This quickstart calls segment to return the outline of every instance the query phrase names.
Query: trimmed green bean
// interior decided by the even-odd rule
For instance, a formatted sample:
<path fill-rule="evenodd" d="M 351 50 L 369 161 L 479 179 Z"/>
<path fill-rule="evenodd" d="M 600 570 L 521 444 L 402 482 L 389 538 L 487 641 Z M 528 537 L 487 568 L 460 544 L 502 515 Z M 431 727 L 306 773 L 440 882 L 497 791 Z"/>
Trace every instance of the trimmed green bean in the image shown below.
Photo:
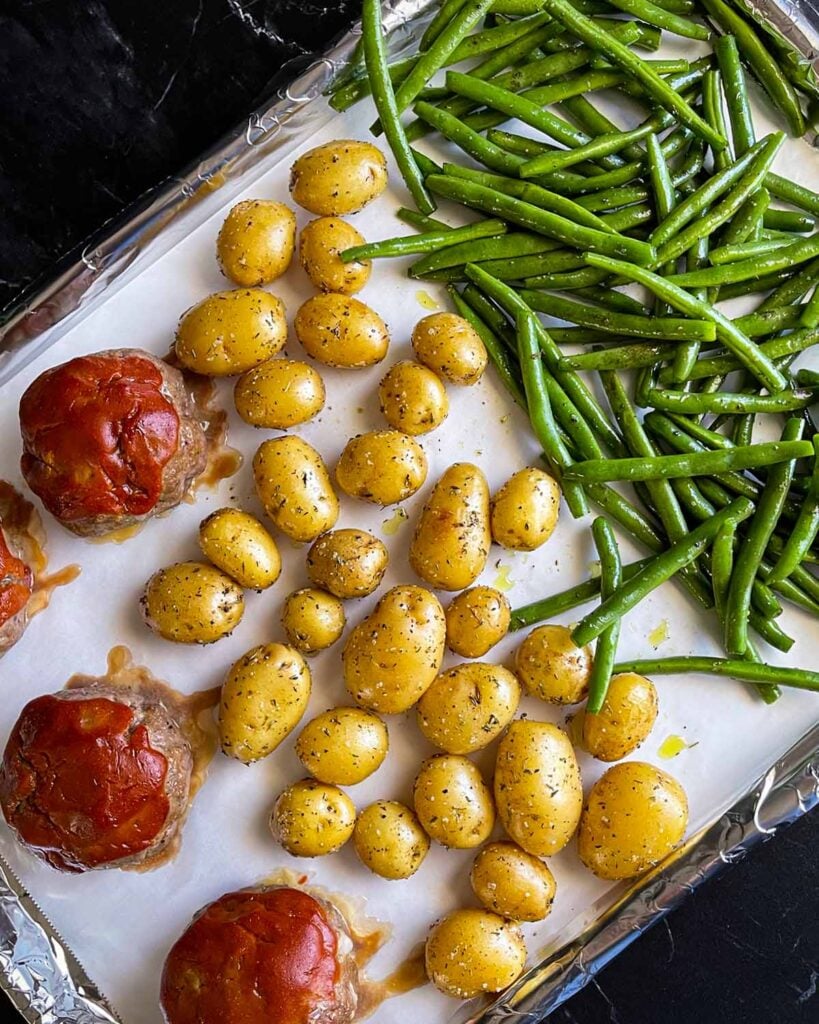
<path fill-rule="evenodd" d="M 614 665 L 614 673 L 633 672 L 648 676 L 698 673 L 731 678 L 744 682 L 778 684 L 794 688 L 819 692 L 819 672 L 751 661 L 697 656 L 676 656 L 667 658 L 645 659 L 631 659 Z"/>
<path fill-rule="evenodd" d="M 770 171 L 766 176 L 765 185 L 771 194 L 783 201 L 790 203 L 815 216 L 819 216 L 819 193 Z"/>
<path fill-rule="evenodd" d="M 770 195 L 767 189 L 761 188 L 747 198 L 723 232 L 722 240 L 724 244 L 737 244 L 745 242 L 758 236 L 761 227 L 764 223 L 764 219 L 770 200 Z"/>
<path fill-rule="evenodd" d="M 714 47 L 720 70 L 731 129 L 734 152 L 739 157 L 755 144 L 755 135 L 752 114 L 736 39 L 732 34 L 721 35 L 716 41 Z"/>
<path fill-rule="evenodd" d="M 648 404 L 656 410 L 687 415 L 721 414 L 736 415 L 748 413 L 782 413 L 805 409 L 815 401 L 815 390 L 786 389 L 773 395 L 717 392 L 712 394 L 670 390 L 652 389 L 648 395 Z"/>
<path fill-rule="evenodd" d="M 640 368 L 671 359 L 679 346 L 665 343 L 637 343 L 632 345 L 616 346 L 575 355 L 561 357 L 560 368 L 581 371 L 621 370 Z"/>
<path fill-rule="evenodd" d="M 396 216 L 401 220 L 417 228 L 421 231 L 440 231 L 453 228 L 441 221 L 401 206 L 396 212 Z"/>
<path fill-rule="evenodd" d="M 678 36 L 700 40 L 708 40 L 711 34 L 707 28 L 699 24 L 656 5 L 649 0 L 608 0 L 613 6 L 649 24 Z"/>
<path fill-rule="evenodd" d="M 722 111 L 720 81 L 720 72 L 715 69 L 710 69 L 705 74 L 702 85 L 702 107 L 705 120 L 718 132 L 727 138 L 727 129 Z M 731 164 L 733 158 L 727 146 L 723 151 L 713 151 L 714 168 L 718 171 L 722 171 Z"/>
<path fill-rule="evenodd" d="M 508 229 L 506 222 L 499 220 L 485 220 L 459 228 L 450 228 L 413 235 L 396 237 L 352 247 L 339 252 L 339 258 L 344 263 L 422 253 L 431 253 L 458 243 L 477 240 L 481 238 L 502 236 Z"/>
<path fill-rule="evenodd" d="M 808 489 L 796 522 L 789 533 L 782 551 L 767 578 L 768 585 L 773 585 L 787 579 L 798 568 L 813 545 L 819 531 L 819 437 L 813 436 L 814 451 L 813 468 Z"/>
<path fill-rule="evenodd" d="M 717 266 L 733 263 L 754 257 L 764 256 L 788 246 L 793 240 L 789 239 L 777 238 L 773 239 L 760 239 L 739 243 L 722 245 L 710 251 L 709 258 L 712 265 Z"/>
<path fill-rule="evenodd" d="M 759 349 L 772 360 L 801 352 L 819 343 L 819 331 L 812 329 L 792 331 L 792 332 L 759 344 Z M 741 363 L 733 356 L 728 354 L 717 356 L 707 356 L 698 360 L 688 375 L 688 381 L 704 379 L 717 374 L 722 375 L 741 369 Z M 675 379 L 670 370 L 663 369 L 659 375 L 659 383 L 664 385 L 670 383 Z M 574 367 L 578 369 L 589 367 Z"/>
<path fill-rule="evenodd" d="M 673 275 L 669 278 L 670 282 L 687 287 L 719 286 L 728 283 L 758 279 L 768 274 L 786 270 L 819 257 L 819 233 L 783 247 L 778 247 L 766 255 L 687 273 Z"/>
<path fill-rule="evenodd" d="M 596 645 L 592 668 L 589 680 L 589 692 L 586 710 L 586 714 L 597 714 L 603 706 L 612 675 L 612 667 L 615 661 L 620 631 L 620 620 L 616 619 L 600 634 Z M 609 523 L 604 517 L 597 517 L 592 524 L 592 533 L 598 554 L 601 572 L 601 596 L 603 600 L 610 598 L 621 585 L 623 578 L 621 558 L 616 539 Z"/>

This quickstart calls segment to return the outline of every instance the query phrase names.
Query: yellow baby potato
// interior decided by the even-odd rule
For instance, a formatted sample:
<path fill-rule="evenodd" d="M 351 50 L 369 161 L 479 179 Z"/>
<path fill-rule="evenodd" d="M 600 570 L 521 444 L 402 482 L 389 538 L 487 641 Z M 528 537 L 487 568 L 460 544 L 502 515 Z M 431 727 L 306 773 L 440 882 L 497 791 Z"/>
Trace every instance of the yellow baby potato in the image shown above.
<path fill-rule="evenodd" d="M 461 316 L 448 312 L 438 312 L 425 317 L 415 325 L 412 335 L 412 345 L 416 358 L 440 376 L 451 383 L 470 386 L 478 382 L 486 368 L 488 356 L 483 341 L 471 325 Z"/>
<path fill-rule="evenodd" d="M 296 219 L 292 211 L 284 204 L 271 200 L 244 200 L 231 208 L 220 230 L 217 240 L 217 260 L 224 275 L 241 287 L 255 287 L 268 283 L 281 276 L 289 267 L 295 247 Z"/>
<path fill-rule="evenodd" d="M 352 295 L 361 290 L 370 278 L 371 260 L 342 262 L 338 253 L 365 244 L 365 239 L 352 225 L 337 217 L 321 217 L 309 223 L 301 232 L 299 250 L 300 262 L 314 286 L 321 291 Z"/>
<path fill-rule="evenodd" d="M 598 877 L 609 880 L 628 879 L 643 873 L 667 856 L 682 840 L 688 824 L 688 805 L 684 788 L 671 775 L 649 764 L 640 762 L 623 762 L 608 769 L 592 788 L 583 808 L 578 839 L 578 852 L 581 860 Z"/>
<path fill-rule="evenodd" d="M 240 417 L 247 423 L 255 427 L 285 430 L 310 420 L 322 410 L 326 397 L 324 383 L 319 373 L 306 362 L 282 358 L 277 358 L 266 361 L 244 373 L 237 381 L 234 391 L 234 401 Z"/>
<path fill-rule="evenodd" d="M 516 712 L 520 698 L 520 686 L 514 674 L 500 665 L 473 662 L 457 665 L 438 676 L 420 699 L 417 706 L 418 723 L 422 732 L 431 743 L 448 753 L 467 754 L 487 746 L 505 729 Z"/>
<path fill-rule="evenodd" d="M 139 605 L 146 624 L 165 639 L 182 643 L 209 644 L 229 635 L 241 620 L 244 609 L 244 598 L 242 589 L 236 581 L 221 570 L 200 562 L 181 562 L 158 570 L 148 581 Z"/>
<path fill-rule="evenodd" d="M 380 713 L 395 714 L 406 711 L 416 703 L 437 676 L 443 658 L 445 630 L 443 611 L 436 597 L 421 587 L 404 585 L 392 588 L 380 600 L 371 614 L 355 627 L 346 642 L 342 656 L 344 678 L 347 689 L 357 704 Z"/>
<path fill-rule="evenodd" d="M 202 552 L 211 562 L 234 579 L 243 587 L 250 589 L 263 590 L 275 583 L 281 571 L 281 559 L 275 541 L 261 523 L 252 515 L 239 509 L 227 507 L 216 511 L 203 520 L 199 528 L 199 541 Z"/>
<path fill-rule="evenodd" d="M 434 756 L 423 763 L 414 783 L 413 796 L 415 811 L 424 829 L 432 839 L 447 847 L 458 849 L 474 848 L 487 840 L 495 824 L 495 808 L 491 791 L 474 763 L 462 755 L 443 754 Z"/>
<path fill-rule="evenodd" d="M 530 695 L 551 703 L 568 705 L 580 702 L 587 694 L 593 659 L 590 646 L 576 648 L 571 638 L 571 630 L 561 625 L 548 624 L 537 627 L 528 634 L 518 648 L 515 655 L 515 670 L 525 689 Z"/>
<path fill-rule="evenodd" d="M 267 440 L 258 449 L 253 460 L 253 472 L 256 490 L 266 512 L 276 527 L 292 539 L 301 542 L 311 541 L 333 527 L 338 517 L 339 505 L 326 467 L 319 453 L 300 437 L 290 435 Z"/>
<path fill-rule="evenodd" d="M 277 297 L 261 289 L 236 289 L 212 294 L 188 310 L 182 317 L 177 328 L 174 348 L 176 356 L 183 367 L 204 375 L 217 377 L 241 374 L 276 355 L 286 345 L 287 329 L 284 306 Z"/>
<path fill-rule="evenodd" d="M 537 549 L 550 538 L 557 524 L 560 499 L 560 488 L 556 481 L 548 474 L 536 468 L 527 468 L 515 473 L 500 489 L 491 500 L 491 530 L 494 541 L 504 547 L 512 550 L 529 551 Z"/>
<path fill-rule="evenodd" d="M 323 784 L 312 779 L 305 779 L 292 784 L 281 793 L 274 806 L 270 821 L 271 832 L 288 853 L 300 857 L 315 857 L 335 853 L 349 840 L 353 832 L 356 814 L 354 804 L 346 794 L 335 786 Z"/>
<path fill-rule="evenodd" d="M 489 523 L 489 491 L 485 477 L 479 468 L 468 463 L 458 463 L 448 468 L 441 477 L 426 502 L 416 525 L 409 552 L 410 565 L 419 577 L 435 589 L 454 591 L 469 587 L 484 570 L 491 542 Z"/>
<path fill-rule="evenodd" d="M 658 701 L 656 688 L 650 680 L 638 674 L 629 672 L 616 675 L 611 678 L 606 697 L 599 713 L 590 715 L 587 710 L 583 717 L 582 739 L 584 748 L 599 760 L 609 762 L 621 760 L 639 747 L 649 735 L 657 717 Z"/>
<path fill-rule="evenodd" d="M 470 880 L 473 891 L 481 903 L 489 910 L 503 917 L 520 921 L 540 921 L 547 917 L 551 911 L 556 892 L 556 882 L 552 873 L 545 863 L 508 840 L 487 844 L 478 854 L 471 869 Z"/>
<path fill-rule="evenodd" d="M 310 655 L 332 646 L 341 636 L 346 623 L 346 619 L 343 604 L 339 599 L 323 590 L 311 588 L 304 588 L 290 594 L 285 601 L 282 613 L 282 624 L 289 643 L 302 653 Z"/>
<path fill-rule="evenodd" d="M 555 725 L 526 719 L 514 721 L 500 741 L 497 754 L 494 782 L 495 799 L 499 818 L 510 837 L 527 852 L 536 856 L 549 856 L 556 853 L 568 843 L 577 829 L 582 807 L 581 774 L 568 736 Z"/>
<path fill-rule="evenodd" d="M 306 710 L 311 690 L 311 677 L 309 669 L 298 651 L 277 642 L 254 647 L 233 664 L 223 684 L 219 708 L 219 730 L 222 750 L 225 754 L 247 764 L 267 756 L 293 731 Z"/>
<path fill-rule="evenodd" d="M 294 322 L 295 332 L 304 349 L 311 357 L 328 366 L 353 369 L 371 366 L 385 359 L 389 344 L 389 335 L 385 323 L 375 311 L 354 297 L 336 293 L 322 293 L 309 299 L 298 309 Z"/>
<path fill-rule="evenodd" d="M 386 571 L 389 558 L 386 547 L 379 539 L 363 530 L 353 529 L 340 529 L 323 534 L 312 545 L 307 556 L 307 571 L 310 581 L 316 586 L 324 589 L 340 599 L 360 598 L 368 595 L 377 589 Z"/>
<path fill-rule="evenodd" d="M 305 725 L 296 741 L 296 753 L 306 770 L 321 782 L 338 785 L 355 785 L 373 774 L 382 764 L 388 753 L 389 741 L 387 729 L 382 720 L 373 713 L 360 708 L 338 707 L 321 713 Z"/>
<path fill-rule="evenodd" d="M 365 866 L 376 875 L 391 880 L 407 879 L 416 872 L 428 853 L 430 841 L 412 809 L 397 801 L 378 800 L 359 813 L 353 834 L 353 842 L 357 855 Z"/>
<path fill-rule="evenodd" d="M 290 179 L 290 192 L 294 201 L 312 213 L 324 216 L 341 216 L 356 212 L 385 191 L 388 177 L 386 161 L 382 152 L 370 143 L 356 140 L 336 140 L 319 146 L 303 154 L 292 165 Z"/>
<path fill-rule="evenodd" d="M 425 958 L 427 974 L 435 986 L 445 994 L 461 1000 L 470 999 L 482 994 L 502 991 L 516 980 L 523 971 L 526 959 L 526 948 L 523 936 L 517 925 L 483 909 L 469 908 L 452 911 L 434 925 L 426 939 Z"/>
<path fill-rule="evenodd" d="M 414 439 L 399 431 L 385 430 L 369 432 L 352 438 L 347 442 L 336 467 L 336 479 L 341 489 L 348 495 L 383 506 L 397 503 L 413 495 L 425 483 L 427 472 L 427 460 L 423 449 Z"/>
<path fill-rule="evenodd" d="M 440 426 L 448 414 L 449 402 L 445 387 L 438 376 L 420 363 L 408 359 L 394 364 L 380 382 L 378 391 L 380 408 L 390 426 L 409 435 L 419 435 L 427 433 Z"/>
<path fill-rule="evenodd" d="M 447 645 L 454 653 L 466 658 L 478 658 L 484 655 L 508 633 L 511 615 L 511 604 L 504 594 L 488 586 L 476 586 L 457 595 L 446 609 Z"/>

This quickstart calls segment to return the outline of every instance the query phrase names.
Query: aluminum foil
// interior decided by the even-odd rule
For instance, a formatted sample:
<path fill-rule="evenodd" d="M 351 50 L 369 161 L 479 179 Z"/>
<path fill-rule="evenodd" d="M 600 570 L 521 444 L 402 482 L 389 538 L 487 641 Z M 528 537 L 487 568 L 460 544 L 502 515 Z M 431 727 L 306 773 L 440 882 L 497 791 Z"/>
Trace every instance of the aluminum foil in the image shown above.
<path fill-rule="evenodd" d="M 73 326 L 236 193 L 272 153 L 280 153 L 311 128 L 327 122 L 333 114 L 314 100 L 350 65 L 360 33 L 357 26 L 334 48 L 278 93 L 270 105 L 252 114 L 245 123 L 176 180 L 158 190 L 87 246 L 76 260 L 61 268 L 54 278 L 3 316 L 0 331 L 0 385 Z M 810 731 L 726 811 L 648 875 L 623 890 L 613 905 L 609 897 L 594 906 L 540 954 L 539 962 L 490 1006 L 465 1006 L 453 1016 L 459 1024 L 499 1024 L 514 1018 L 516 1024 L 535 1024 L 580 989 L 622 949 L 671 910 L 701 882 L 819 803 L 819 726 Z M 118 1016 L 0 856 L 0 986 L 30 1023 L 115 1024 Z M 812 9 L 762 0 L 736 0 L 776 35 L 777 45 L 792 44 L 794 66 L 811 76 L 819 62 L 819 18 Z M 434 0 L 395 0 L 384 6 L 384 20 L 395 55 L 412 49 L 429 19 Z"/>
<path fill-rule="evenodd" d="M 793 82 L 810 94 L 819 98 L 819 26 L 819 6 L 816 0 L 729 0 L 751 17 L 764 31 L 772 41 L 777 51 L 777 55 Z"/>

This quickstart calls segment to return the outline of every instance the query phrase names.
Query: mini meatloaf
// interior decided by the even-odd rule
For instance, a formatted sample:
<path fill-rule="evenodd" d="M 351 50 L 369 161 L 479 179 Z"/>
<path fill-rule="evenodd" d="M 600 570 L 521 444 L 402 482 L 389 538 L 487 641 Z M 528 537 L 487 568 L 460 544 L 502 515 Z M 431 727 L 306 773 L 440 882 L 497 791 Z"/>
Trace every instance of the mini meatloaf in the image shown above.
<path fill-rule="evenodd" d="M 0 519 L 0 655 L 13 646 L 19 639 L 25 630 L 28 620 L 28 603 L 32 595 L 34 584 L 34 576 L 31 566 L 21 557 L 24 553 L 20 538 L 13 527 Z"/>
<path fill-rule="evenodd" d="M 53 867 L 63 871 L 78 872 L 101 868 L 142 866 L 163 852 L 178 834 L 189 804 L 193 761 L 192 750 L 176 719 L 158 699 L 114 686 L 99 685 L 66 690 L 36 698 L 24 707 L 10 736 L 0 766 L 0 809 L 21 842 Z"/>
<path fill-rule="evenodd" d="M 180 372 L 149 353 L 135 349 L 119 349 L 79 357 L 44 372 L 27 389 L 20 402 L 20 422 L 23 441 L 22 472 L 29 486 L 53 515 L 68 529 L 81 536 L 99 536 L 127 527 L 178 505 L 206 464 L 206 438 Z"/>
<path fill-rule="evenodd" d="M 352 939 L 342 913 L 327 900 L 297 888 L 275 885 L 229 893 L 202 909 L 171 950 L 165 962 L 161 986 L 162 1009 L 168 1024 L 223 1024 L 227 1021 L 259 1024 L 347 1024 L 353 1019 L 358 999 L 358 979 Z"/>

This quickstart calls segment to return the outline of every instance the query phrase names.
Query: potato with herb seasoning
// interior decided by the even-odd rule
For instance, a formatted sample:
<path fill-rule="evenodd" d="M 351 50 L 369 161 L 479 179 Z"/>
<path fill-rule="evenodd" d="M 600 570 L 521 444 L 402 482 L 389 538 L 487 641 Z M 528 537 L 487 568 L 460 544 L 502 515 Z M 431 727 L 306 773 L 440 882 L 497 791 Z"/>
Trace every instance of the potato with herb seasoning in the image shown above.
<path fill-rule="evenodd" d="M 511 616 L 511 604 L 504 594 L 489 586 L 477 586 L 459 593 L 445 610 L 447 634 L 447 646 L 454 653 L 466 658 L 481 658 L 508 633 Z"/>
<path fill-rule="evenodd" d="M 165 639 L 181 643 L 209 644 L 229 635 L 241 620 L 244 609 L 244 598 L 242 588 L 235 580 L 219 569 L 203 562 L 182 562 L 157 570 L 148 581 L 140 602 L 141 613 L 147 625 Z"/>
<path fill-rule="evenodd" d="M 476 765 L 463 755 L 441 754 L 424 761 L 413 785 L 413 800 L 416 813 L 424 829 L 431 838 L 448 848 L 463 849 L 474 848 L 487 840 L 495 825 L 495 809 L 492 793 Z"/>
<path fill-rule="evenodd" d="M 267 756 L 292 732 L 304 714 L 311 693 L 311 673 L 302 656 L 292 648 L 276 642 L 255 646 L 232 665 L 222 687 L 219 709 L 219 731 L 222 750 L 225 754 L 247 764 Z"/>
<path fill-rule="evenodd" d="M 217 377 L 241 374 L 276 355 L 286 345 L 287 327 L 284 305 L 277 297 L 262 289 L 236 289 L 212 294 L 185 312 L 177 325 L 174 347 L 175 355 L 183 367 L 203 375 Z"/>
<path fill-rule="evenodd" d="M 313 588 L 303 588 L 290 594 L 285 601 L 282 613 L 282 624 L 289 643 L 302 653 L 310 655 L 330 647 L 341 637 L 346 623 L 346 618 L 342 602 L 336 597 L 322 590 Z"/>
<path fill-rule="evenodd" d="M 591 646 L 579 648 L 573 642 L 570 629 L 562 625 L 546 624 L 537 627 L 527 635 L 517 649 L 515 655 L 515 670 L 526 691 L 533 696 L 550 703 L 569 705 L 578 703 L 586 698 L 593 661 Z"/>
<path fill-rule="evenodd" d="M 443 379 L 454 384 L 470 386 L 478 382 L 486 368 L 488 357 L 483 341 L 466 319 L 452 312 L 437 312 L 425 317 L 415 325 L 412 335 L 412 345 L 416 358 Z"/>
<path fill-rule="evenodd" d="M 378 392 L 381 412 L 391 427 L 413 436 L 424 434 L 436 429 L 445 419 L 449 410 L 449 400 L 444 386 L 439 377 L 423 364 L 410 360 L 403 360 L 393 365 L 381 381 Z"/>
<path fill-rule="evenodd" d="M 514 674 L 501 666 L 478 662 L 459 664 L 437 676 L 417 704 L 417 714 L 419 729 L 431 743 L 448 753 L 467 754 L 487 746 L 506 728 L 517 710 L 520 698 L 520 686 Z"/>
<path fill-rule="evenodd" d="M 255 454 L 253 461 L 253 474 L 257 494 L 274 525 L 293 540 L 301 542 L 311 541 L 334 526 L 339 514 L 339 504 L 326 467 L 319 453 L 302 438 L 291 435 L 264 441 Z"/>
<path fill-rule="evenodd" d="M 294 213 L 284 204 L 271 200 L 244 200 L 232 207 L 224 221 L 217 238 L 217 259 L 223 274 L 239 286 L 256 287 L 268 283 L 281 276 L 289 267 L 295 247 L 296 221 Z"/>
<path fill-rule="evenodd" d="M 495 542 L 508 549 L 522 551 L 533 551 L 543 545 L 551 536 L 557 526 L 561 491 L 558 484 L 548 473 L 536 468 L 529 467 L 519 471 L 506 481 L 492 499 L 490 516 L 492 537 Z"/>
<path fill-rule="evenodd" d="M 468 588 L 484 570 L 491 542 L 489 523 L 489 490 L 485 477 L 479 468 L 469 463 L 458 463 L 448 468 L 442 475 L 426 502 L 416 525 L 409 552 L 410 565 L 419 577 L 435 589 L 454 591 Z"/>
<path fill-rule="evenodd" d="M 297 739 L 295 748 L 296 754 L 308 772 L 321 782 L 338 785 L 355 785 L 372 775 L 382 764 L 388 753 L 389 739 L 386 726 L 378 716 L 367 710 L 355 707 L 337 707 L 319 714 L 304 726 Z"/>
<path fill-rule="evenodd" d="M 298 309 L 294 322 L 294 328 L 298 339 L 307 353 L 322 364 L 338 368 L 358 369 L 371 366 L 385 359 L 389 345 L 389 333 L 383 320 L 375 311 L 354 297 L 336 293 L 322 293 L 309 299 Z"/>
<path fill-rule="evenodd" d="M 427 460 L 423 448 L 412 438 L 401 432 L 393 430 L 381 430 L 358 435 L 348 441 L 339 459 L 336 469 L 336 479 L 341 489 L 350 496 L 384 506 L 398 503 L 413 495 L 424 484 L 427 474 Z"/>
<path fill-rule="evenodd" d="M 489 910 L 511 920 L 534 922 L 545 919 L 551 911 L 557 888 L 553 874 L 544 862 L 510 841 L 499 841 L 488 844 L 477 854 L 471 870 L 470 881 L 473 891 L 480 902 Z"/>
<path fill-rule="evenodd" d="M 290 177 L 290 192 L 294 201 L 310 212 L 324 216 L 341 216 L 359 211 L 384 191 L 388 181 L 387 164 L 383 153 L 371 143 L 357 140 L 335 140 L 314 148 L 303 154 L 292 165 Z"/>
<path fill-rule="evenodd" d="M 353 844 L 359 858 L 366 867 L 376 875 L 391 880 L 410 878 L 418 869 L 429 851 L 430 841 L 412 809 L 397 801 L 378 800 L 359 813 L 353 834 Z"/>
<path fill-rule="evenodd" d="M 355 823 L 356 812 L 352 800 L 339 788 L 310 779 L 304 779 L 289 786 L 279 795 L 271 815 L 270 825 L 272 833 L 289 854 L 300 857 L 314 857 L 332 854 L 341 848 L 351 837 Z"/>
<path fill-rule="evenodd" d="M 354 628 L 346 643 L 342 656 L 344 678 L 347 689 L 358 705 L 380 713 L 397 714 L 406 711 L 416 703 L 438 674 L 444 654 L 445 625 L 443 611 L 435 595 L 419 586 L 402 585 L 391 589 L 381 598 L 372 613 Z"/>
<path fill-rule="evenodd" d="M 255 427 L 284 430 L 308 421 L 318 414 L 324 406 L 326 395 L 324 383 L 319 373 L 306 362 L 275 357 L 249 370 L 238 379 L 234 391 L 234 401 L 239 416 L 247 423 Z"/>
<path fill-rule="evenodd" d="M 581 861 L 598 877 L 608 880 L 628 879 L 643 873 L 668 855 L 682 840 L 688 824 L 688 803 L 684 788 L 671 775 L 647 763 L 632 761 L 611 766 L 593 786 L 584 804 L 578 839 L 578 851 Z"/>
<path fill-rule="evenodd" d="M 566 734 L 554 724 L 523 719 L 512 722 L 498 747 L 494 781 L 494 791 L 499 819 L 510 837 L 527 852 L 536 856 L 549 856 L 556 853 L 568 843 L 577 829 L 582 807 L 582 794 L 580 772 L 572 746 Z"/>
<path fill-rule="evenodd" d="M 372 265 L 370 260 L 343 262 L 338 254 L 347 249 L 365 244 L 365 239 L 352 225 L 337 217 L 322 217 L 312 221 L 303 228 L 300 236 L 299 253 L 300 262 L 312 283 L 319 291 L 352 295 L 361 290 L 369 279 Z"/>
<path fill-rule="evenodd" d="M 621 760 L 639 747 L 648 736 L 656 720 L 658 709 L 658 698 L 656 688 L 650 680 L 636 673 L 629 672 L 615 675 L 611 678 L 603 705 L 597 714 L 589 714 L 587 709 L 583 714 L 582 725 L 582 746 L 598 760 L 609 762 Z"/>
<path fill-rule="evenodd" d="M 212 563 L 247 589 L 263 590 L 275 583 L 281 573 L 281 558 L 275 541 L 261 523 L 252 515 L 237 508 L 227 507 L 215 511 L 201 522 L 199 528 L 199 542 L 202 552 Z"/>
<path fill-rule="evenodd" d="M 502 991 L 516 980 L 525 968 L 526 948 L 523 936 L 518 926 L 489 911 L 475 908 L 453 910 L 433 926 L 426 940 L 425 953 L 426 972 L 433 983 L 442 993 L 461 1000 L 470 999 L 482 994 Z"/>
<path fill-rule="evenodd" d="M 312 583 L 341 599 L 348 599 L 364 597 L 375 591 L 380 584 L 388 565 L 389 556 L 385 545 L 370 533 L 357 529 L 340 529 L 323 534 L 312 545 L 307 556 L 307 574 Z"/>

